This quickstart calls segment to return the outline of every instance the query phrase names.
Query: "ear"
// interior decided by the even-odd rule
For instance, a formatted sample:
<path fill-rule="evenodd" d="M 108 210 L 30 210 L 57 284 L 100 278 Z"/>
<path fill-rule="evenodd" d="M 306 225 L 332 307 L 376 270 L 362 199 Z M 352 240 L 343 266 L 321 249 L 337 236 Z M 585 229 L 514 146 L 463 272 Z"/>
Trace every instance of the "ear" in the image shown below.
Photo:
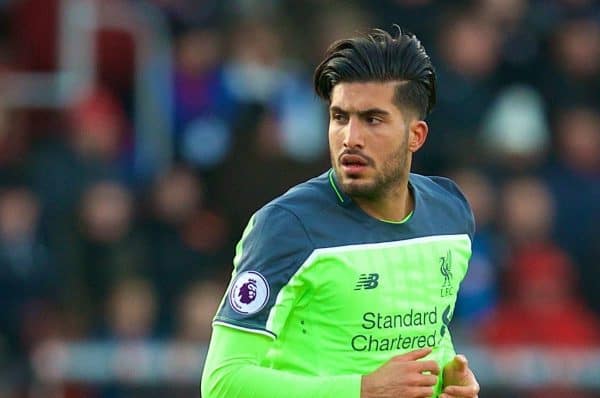
<path fill-rule="evenodd" d="M 409 131 L 408 150 L 413 153 L 417 151 L 422 147 L 426 140 L 428 133 L 428 126 L 426 122 L 422 120 L 412 120 L 409 125 Z"/>

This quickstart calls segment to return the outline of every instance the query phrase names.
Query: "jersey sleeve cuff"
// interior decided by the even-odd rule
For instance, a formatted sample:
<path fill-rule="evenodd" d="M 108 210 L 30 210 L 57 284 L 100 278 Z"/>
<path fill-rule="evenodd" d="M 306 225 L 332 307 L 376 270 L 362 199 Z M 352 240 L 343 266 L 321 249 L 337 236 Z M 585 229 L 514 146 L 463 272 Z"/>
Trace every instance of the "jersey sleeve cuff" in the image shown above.
<path fill-rule="evenodd" d="M 219 325 L 251 333 L 263 335 L 268 337 L 274 340 L 277 338 L 277 335 L 271 331 L 264 328 L 258 326 L 229 319 L 225 319 L 221 317 L 216 317 L 213 322 L 213 325 Z"/>

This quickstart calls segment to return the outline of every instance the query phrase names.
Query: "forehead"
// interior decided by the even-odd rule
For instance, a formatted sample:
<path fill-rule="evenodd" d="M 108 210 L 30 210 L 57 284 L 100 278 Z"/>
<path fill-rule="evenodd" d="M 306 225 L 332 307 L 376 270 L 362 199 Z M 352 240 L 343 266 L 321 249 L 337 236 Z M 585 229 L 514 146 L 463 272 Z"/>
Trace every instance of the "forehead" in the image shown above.
<path fill-rule="evenodd" d="M 335 85 L 331 94 L 331 107 L 338 107 L 348 111 L 378 108 L 390 111 L 397 110 L 393 102 L 394 93 L 398 82 L 345 82 Z"/>

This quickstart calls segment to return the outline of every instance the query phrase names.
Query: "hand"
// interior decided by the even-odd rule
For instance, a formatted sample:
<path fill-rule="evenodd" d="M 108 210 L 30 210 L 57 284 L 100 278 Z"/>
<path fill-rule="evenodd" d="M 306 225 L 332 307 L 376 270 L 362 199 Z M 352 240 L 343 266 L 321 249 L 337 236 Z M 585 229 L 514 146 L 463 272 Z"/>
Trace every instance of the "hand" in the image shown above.
<path fill-rule="evenodd" d="M 421 361 L 417 361 L 431 353 L 431 348 L 424 348 L 399 355 L 394 357 L 372 373 L 362 377 L 360 398 L 428 398 L 432 396 L 437 382 L 437 376 L 440 372 L 439 365 L 434 360 Z M 424 374 L 424 372 L 429 372 L 429 374 Z"/>
<path fill-rule="evenodd" d="M 469 367 L 467 359 L 464 355 L 456 355 L 444 368 L 443 372 L 444 386 L 443 392 L 440 396 L 440 398 L 477 398 L 480 388 L 475 376 Z"/>

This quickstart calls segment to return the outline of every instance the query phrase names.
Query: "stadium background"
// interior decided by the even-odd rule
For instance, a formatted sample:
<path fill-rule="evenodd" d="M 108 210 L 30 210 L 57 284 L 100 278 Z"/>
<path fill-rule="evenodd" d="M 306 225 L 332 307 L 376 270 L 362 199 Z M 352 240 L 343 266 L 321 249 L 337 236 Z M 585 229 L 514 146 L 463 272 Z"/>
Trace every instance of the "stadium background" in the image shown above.
<path fill-rule="evenodd" d="M 468 355 L 482 386 L 482 397 L 600 397 L 600 8 L 595 0 L 496 0 L 462 1 L 403 0 L 358 1 L 308 0 L 0 0 L 0 397 L 196 397 L 210 323 L 230 272 L 234 245 L 252 212 L 290 186 L 327 169 L 326 114 L 312 92 L 311 73 L 330 41 L 376 26 L 390 30 L 394 22 L 419 35 L 439 71 L 438 104 L 430 118 L 431 136 L 416 158 L 415 171 L 456 178 L 473 205 L 478 227 L 470 273 L 464 282 L 454 318 L 456 347 Z"/>

